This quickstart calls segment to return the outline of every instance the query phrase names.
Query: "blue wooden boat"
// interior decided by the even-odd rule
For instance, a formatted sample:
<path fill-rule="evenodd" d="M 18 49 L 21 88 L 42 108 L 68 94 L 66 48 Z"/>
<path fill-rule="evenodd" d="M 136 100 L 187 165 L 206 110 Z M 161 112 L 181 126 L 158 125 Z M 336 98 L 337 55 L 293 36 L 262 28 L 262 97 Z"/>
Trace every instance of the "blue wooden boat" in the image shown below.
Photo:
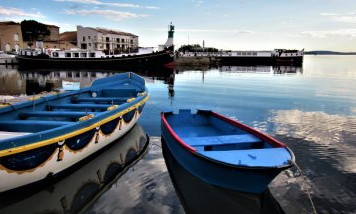
<path fill-rule="evenodd" d="M 143 78 L 133 73 L 123 73 L 94 81 L 90 87 L 79 90 L 38 97 L 31 97 L 30 101 L 14 104 L 1 104 L 0 113 L 0 192 L 2 192 L 41 180 L 47 177 L 61 172 L 89 156 L 122 136 L 132 128 L 141 115 L 145 103 L 148 99 L 147 89 Z"/>
<path fill-rule="evenodd" d="M 180 110 L 178 115 L 171 112 L 162 113 L 161 118 L 162 139 L 165 144 L 176 160 L 187 170 L 195 176 L 208 183 L 217 186 L 241 192 L 253 193 L 258 194 L 263 192 L 271 181 L 282 171 L 293 166 L 295 158 L 291 150 L 282 143 L 271 137 L 241 123 L 214 112 L 203 110 L 198 110 L 196 114 L 192 114 L 190 110 Z"/>

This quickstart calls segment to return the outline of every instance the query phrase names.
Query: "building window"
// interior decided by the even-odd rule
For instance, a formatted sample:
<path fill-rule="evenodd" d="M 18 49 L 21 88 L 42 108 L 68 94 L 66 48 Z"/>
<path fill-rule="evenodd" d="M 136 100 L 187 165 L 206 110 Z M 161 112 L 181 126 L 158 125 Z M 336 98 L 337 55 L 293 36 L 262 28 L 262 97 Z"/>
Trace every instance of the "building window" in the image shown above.
<path fill-rule="evenodd" d="M 110 38 L 108 37 L 106 37 L 106 42 L 110 42 Z"/>
<path fill-rule="evenodd" d="M 71 53 L 65 53 L 65 57 L 70 58 L 71 58 Z"/>
<path fill-rule="evenodd" d="M 90 54 L 89 52 L 89 57 L 94 58 L 95 56 L 95 52 L 91 52 Z"/>
<path fill-rule="evenodd" d="M 83 43 L 85 40 L 85 36 L 83 36 Z"/>
<path fill-rule="evenodd" d="M 77 58 L 79 58 L 79 53 L 74 53 L 74 57 Z"/>
<path fill-rule="evenodd" d="M 17 42 L 19 41 L 19 36 L 16 32 L 14 35 L 14 41 Z"/>
<path fill-rule="evenodd" d="M 91 47 L 91 43 L 88 43 L 89 47 Z"/>
<path fill-rule="evenodd" d="M 92 37 L 88 36 L 88 40 L 90 40 L 90 38 Z"/>
<path fill-rule="evenodd" d="M 81 53 L 81 58 L 87 58 L 87 53 Z"/>
<path fill-rule="evenodd" d="M 59 57 L 59 53 L 57 52 L 53 52 L 52 55 L 54 57 Z"/>
<path fill-rule="evenodd" d="M 121 39 L 121 42 L 124 43 L 125 41 L 125 39 Z"/>

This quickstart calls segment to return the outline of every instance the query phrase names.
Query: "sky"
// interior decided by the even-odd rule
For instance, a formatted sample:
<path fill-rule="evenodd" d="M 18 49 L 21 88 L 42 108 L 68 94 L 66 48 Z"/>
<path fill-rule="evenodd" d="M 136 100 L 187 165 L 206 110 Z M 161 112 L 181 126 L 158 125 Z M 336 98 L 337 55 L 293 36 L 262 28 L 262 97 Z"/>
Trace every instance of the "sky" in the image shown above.
<path fill-rule="evenodd" d="M 236 50 L 269 50 L 277 48 L 315 50 L 356 51 L 356 0 L 160 0 L 124 0 L 120 1 L 110 0 L 0 0 L 0 21 L 10 20 L 19 22 L 25 19 L 32 19 L 47 24 L 53 24 L 59 26 L 61 32 L 76 30 L 77 25 L 108 28 L 133 33 L 139 36 L 139 44 L 143 47 L 154 47 L 165 42 L 169 23 L 172 22 L 176 29 L 174 40 L 176 47 L 186 44 L 202 44 L 204 39 L 206 47 L 214 47 L 219 49 Z"/>

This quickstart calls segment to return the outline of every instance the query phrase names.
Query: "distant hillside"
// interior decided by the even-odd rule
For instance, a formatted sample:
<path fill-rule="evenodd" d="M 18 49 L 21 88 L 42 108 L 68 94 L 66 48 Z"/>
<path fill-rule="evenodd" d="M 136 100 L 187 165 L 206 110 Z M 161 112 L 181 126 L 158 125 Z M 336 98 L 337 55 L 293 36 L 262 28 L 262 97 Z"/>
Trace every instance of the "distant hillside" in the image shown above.
<path fill-rule="evenodd" d="M 343 52 L 327 51 L 305 51 L 304 54 L 309 55 L 356 55 L 356 52 Z"/>

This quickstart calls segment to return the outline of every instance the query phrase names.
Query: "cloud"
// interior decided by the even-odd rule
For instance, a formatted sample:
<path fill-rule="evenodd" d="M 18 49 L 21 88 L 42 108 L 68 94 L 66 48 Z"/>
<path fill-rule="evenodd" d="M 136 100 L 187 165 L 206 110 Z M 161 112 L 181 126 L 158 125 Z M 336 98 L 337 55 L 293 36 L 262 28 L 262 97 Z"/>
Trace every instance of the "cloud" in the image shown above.
<path fill-rule="evenodd" d="M 40 13 L 41 12 L 29 13 L 23 11 L 23 10 L 16 8 L 8 8 L 1 6 L 0 7 L 0 15 L 8 17 L 15 17 L 19 18 L 20 15 L 20 17 L 29 18 L 44 18 L 45 16 Z"/>
<path fill-rule="evenodd" d="M 339 22 L 347 23 L 352 24 L 356 24 L 356 14 L 355 12 L 351 12 L 346 14 L 328 13 L 322 13 L 319 15 L 329 17 L 331 20 Z"/>
<path fill-rule="evenodd" d="M 154 6 L 141 6 L 137 4 L 127 3 L 122 3 L 104 2 L 97 0 L 55 0 L 53 1 L 60 2 L 69 2 L 85 4 L 102 5 L 102 6 L 119 7 L 134 8 L 138 8 L 155 9 L 159 9 L 158 7 Z"/>
<path fill-rule="evenodd" d="M 102 16 L 110 20 L 115 21 L 121 21 L 125 19 L 136 18 L 142 17 L 146 17 L 149 15 L 130 13 L 132 12 L 126 12 L 111 10 L 67 10 L 66 9 L 65 14 L 72 15 L 93 16 L 92 15 Z"/>
<path fill-rule="evenodd" d="M 324 31 L 308 31 L 302 32 L 299 34 L 305 37 L 318 38 L 325 38 L 329 37 L 340 36 L 347 37 L 356 38 L 356 28 L 354 29 L 343 29 Z"/>

